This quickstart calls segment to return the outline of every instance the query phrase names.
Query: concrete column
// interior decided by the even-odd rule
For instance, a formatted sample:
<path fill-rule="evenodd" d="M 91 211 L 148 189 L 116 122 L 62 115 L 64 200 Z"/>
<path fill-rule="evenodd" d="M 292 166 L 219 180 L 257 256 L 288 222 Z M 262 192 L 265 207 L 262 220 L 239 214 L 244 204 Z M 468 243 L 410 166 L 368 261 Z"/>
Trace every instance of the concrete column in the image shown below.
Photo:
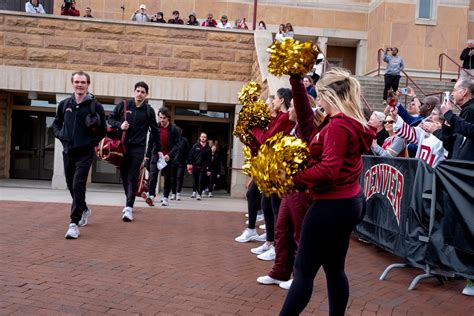
<path fill-rule="evenodd" d="M 64 171 L 63 157 L 62 153 L 63 151 L 63 147 L 61 143 L 58 139 L 55 139 L 54 160 L 53 174 L 52 181 L 52 189 L 67 189 Z M 56 98 L 57 104 L 66 98 L 70 97 L 70 94 L 56 94 Z"/>
<path fill-rule="evenodd" d="M 366 71 L 367 56 L 367 52 L 368 48 L 367 40 L 359 40 L 359 42 L 357 46 L 356 57 L 356 64 L 355 75 L 364 75 Z"/>
<path fill-rule="evenodd" d="M 164 100 L 158 99 L 148 99 L 148 103 L 151 105 L 155 112 L 156 113 L 158 113 L 158 111 L 163 105 L 164 107 Z"/>
<path fill-rule="evenodd" d="M 324 55 L 326 55 L 327 51 L 327 47 L 328 37 L 320 36 L 317 40 L 317 44 Z"/>
<path fill-rule="evenodd" d="M 245 197 L 246 192 L 246 188 L 247 176 L 244 175 L 240 169 L 243 165 L 244 159 L 242 151 L 243 149 L 243 145 L 240 140 L 235 137 L 233 138 L 232 159 L 232 164 L 231 185 L 231 189 L 230 189 L 232 197 L 240 198 Z M 238 118 L 238 114 L 243 106 L 241 105 L 235 105 L 235 118 L 234 127 Z"/>

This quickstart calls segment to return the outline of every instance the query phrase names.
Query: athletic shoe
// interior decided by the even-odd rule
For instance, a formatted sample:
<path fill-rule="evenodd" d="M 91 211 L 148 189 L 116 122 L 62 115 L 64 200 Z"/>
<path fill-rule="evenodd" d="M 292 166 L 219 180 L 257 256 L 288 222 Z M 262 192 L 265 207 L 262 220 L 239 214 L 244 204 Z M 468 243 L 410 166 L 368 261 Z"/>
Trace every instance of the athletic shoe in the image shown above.
<path fill-rule="evenodd" d="M 275 260 L 275 255 L 276 257 L 274 246 L 272 245 L 270 249 L 263 253 L 257 256 L 258 259 L 265 261 L 271 261 Z"/>
<path fill-rule="evenodd" d="M 176 192 L 176 200 L 179 200 L 177 201 L 181 200 L 179 191 L 177 194 Z"/>
<path fill-rule="evenodd" d="M 170 200 L 176 200 L 176 195 L 174 194 L 172 194 Z"/>
<path fill-rule="evenodd" d="M 70 226 L 69 227 L 68 230 L 65 236 L 66 239 L 75 239 L 79 237 L 80 236 L 80 232 L 78 227 L 76 224 L 72 223 L 68 225 Z"/>
<path fill-rule="evenodd" d="M 265 276 L 261 276 L 257 278 L 257 282 L 261 284 L 268 285 L 274 285 L 272 284 L 278 285 L 285 281 L 275 279 L 267 275 Z"/>
<path fill-rule="evenodd" d="M 196 198 L 196 193 L 194 190 L 191 196 L 191 198 Z"/>
<path fill-rule="evenodd" d="M 259 224 L 259 228 L 263 230 L 266 230 L 266 225 L 264 224 L 260 225 Z"/>
<path fill-rule="evenodd" d="M 470 296 L 474 296 L 474 286 L 473 281 L 468 279 L 467 282 L 466 287 L 463 289 L 462 294 Z"/>
<path fill-rule="evenodd" d="M 162 203 L 161 201 L 161 206 L 168 206 L 169 205 L 168 200 L 168 198 L 163 198 Z"/>
<path fill-rule="evenodd" d="M 287 290 L 289 290 L 293 281 L 293 279 L 290 279 L 290 280 L 283 282 L 282 281 L 279 285 L 280 288 Z"/>
<path fill-rule="evenodd" d="M 262 233 L 264 234 L 259 235 L 256 240 L 257 241 L 266 242 L 266 233 Z"/>
<path fill-rule="evenodd" d="M 208 194 L 209 193 L 209 189 L 207 187 L 204 191 L 204 194 Z"/>
<path fill-rule="evenodd" d="M 146 203 L 150 206 L 154 206 L 154 198 L 156 198 L 152 195 L 149 195 L 149 193 L 145 192 L 142 193 L 142 198 L 144 198 Z"/>
<path fill-rule="evenodd" d="M 258 237 L 258 235 L 255 229 L 252 229 L 246 228 L 242 233 L 241 235 L 235 238 L 235 241 L 243 243 L 253 241 Z"/>
<path fill-rule="evenodd" d="M 132 213 L 133 209 L 130 207 L 125 207 L 122 211 L 123 215 L 122 216 L 122 220 L 125 222 L 129 222 L 133 221 L 133 217 Z"/>
<path fill-rule="evenodd" d="M 271 245 L 266 242 L 261 245 L 261 246 L 254 248 L 250 249 L 251 253 L 259 255 L 269 250 L 273 246 Z"/>
<path fill-rule="evenodd" d="M 92 212 L 90 208 L 89 208 L 85 211 L 83 211 L 81 219 L 79 222 L 79 226 L 81 226 L 82 227 L 87 225 L 88 223 L 88 219 L 91 215 L 91 211 Z"/>
<path fill-rule="evenodd" d="M 213 196 L 212 192 L 209 192 L 208 197 L 210 198 L 214 197 Z"/>
<path fill-rule="evenodd" d="M 201 200 L 201 195 L 197 194 L 196 196 L 196 200 Z"/>

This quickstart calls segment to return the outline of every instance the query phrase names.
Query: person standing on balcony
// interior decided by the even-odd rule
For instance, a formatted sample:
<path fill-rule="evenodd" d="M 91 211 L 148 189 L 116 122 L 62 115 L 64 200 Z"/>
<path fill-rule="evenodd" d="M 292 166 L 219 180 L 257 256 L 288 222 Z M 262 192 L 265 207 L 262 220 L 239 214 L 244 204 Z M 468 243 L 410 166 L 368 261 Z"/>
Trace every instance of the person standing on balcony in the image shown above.
<path fill-rule="evenodd" d="M 75 0 L 64 0 L 64 2 L 61 7 L 61 15 L 66 16 L 80 16 L 80 11 L 76 9 L 75 4 L 76 6 L 76 4 Z"/>
<path fill-rule="evenodd" d="M 395 93 L 398 89 L 400 78 L 400 73 L 404 68 L 404 63 L 402 58 L 398 54 L 398 49 L 395 47 L 391 48 L 386 48 L 383 59 L 387 64 L 387 65 L 384 77 L 385 86 L 384 87 L 383 96 L 384 104 L 386 104 L 388 91 L 392 89 Z"/>
<path fill-rule="evenodd" d="M 46 13 L 43 7 L 39 2 L 39 0 L 31 0 L 25 3 L 25 11 L 26 13 L 41 14 L 46 14 Z"/>
<path fill-rule="evenodd" d="M 466 71 L 463 71 L 461 68 L 460 75 L 460 79 L 469 79 L 468 77 L 473 80 L 474 72 L 474 40 L 468 40 L 467 42 L 467 46 L 462 52 L 460 56 L 460 58 L 463 62 L 462 68 Z"/>
<path fill-rule="evenodd" d="M 141 4 L 139 7 L 139 9 L 137 10 L 132 14 L 131 19 L 132 21 L 141 22 L 150 22 L 150 17 L 147 15 L 146 10 L 146 6 L 145 4 Z"/>

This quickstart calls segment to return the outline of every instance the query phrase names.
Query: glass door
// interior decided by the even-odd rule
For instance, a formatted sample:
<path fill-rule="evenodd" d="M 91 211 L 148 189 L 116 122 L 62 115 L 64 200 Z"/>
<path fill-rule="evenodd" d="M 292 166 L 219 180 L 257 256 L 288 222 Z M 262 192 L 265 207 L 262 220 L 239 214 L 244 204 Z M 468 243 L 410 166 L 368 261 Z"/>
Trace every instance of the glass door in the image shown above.
<path fill-rule="evenodd" d="M 22 111 L 13 111 L 12 118 L 12 139 L 10 173 L 11 178 L 50 180 L 52 179 L 54 162 L 54 134 L 52 128 L 52 123 L 54 119 L 54 113 Z"/>

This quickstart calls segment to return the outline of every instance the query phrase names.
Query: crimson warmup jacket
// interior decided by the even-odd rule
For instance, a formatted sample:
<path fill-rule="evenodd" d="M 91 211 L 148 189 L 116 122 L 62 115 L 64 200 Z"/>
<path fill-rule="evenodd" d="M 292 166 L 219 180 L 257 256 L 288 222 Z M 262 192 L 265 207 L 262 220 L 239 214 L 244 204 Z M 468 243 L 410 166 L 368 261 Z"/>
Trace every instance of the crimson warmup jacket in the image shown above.
<path fill-rule="evenodd" d="M 284 135 L 288 135 L 295 126 L 295 122 L 289 121 L 289 115 L 287 112 L 283 112 L 279 111 L 276 117 L 272 118 L 272 119 L 266 131 L 256 127 L 252 129 L 252 131 L 257 141 L 258 145 L 262 144 L 269 138 L 282 131 Z"/>
<path fill-rule="evenodd" d="M 359 194 L 361 188 L 358 180 L 363 168 L 361 155 L 367 152 L 375 136 L 374 130 L 341 113 L 331 116 L 327 116 L 321 125 L 315 129 L 312 115 L 308 115 L 311 109 L 306 102 L 301 102 L 300 89 L 293 89 L 294 104 L 301 132 L 306 137 L 310 132 L 311 140 L 309 146 L 311 159 L 310 166 L 293 177 L 295 184 L 304 185 L 309 188 L 314 199 L 332 199 L 351 198 Z M 294 87 L 298 85 L 294 81 L 302 80 L 297 76 L 291 76 L 290 81 Z"/>

